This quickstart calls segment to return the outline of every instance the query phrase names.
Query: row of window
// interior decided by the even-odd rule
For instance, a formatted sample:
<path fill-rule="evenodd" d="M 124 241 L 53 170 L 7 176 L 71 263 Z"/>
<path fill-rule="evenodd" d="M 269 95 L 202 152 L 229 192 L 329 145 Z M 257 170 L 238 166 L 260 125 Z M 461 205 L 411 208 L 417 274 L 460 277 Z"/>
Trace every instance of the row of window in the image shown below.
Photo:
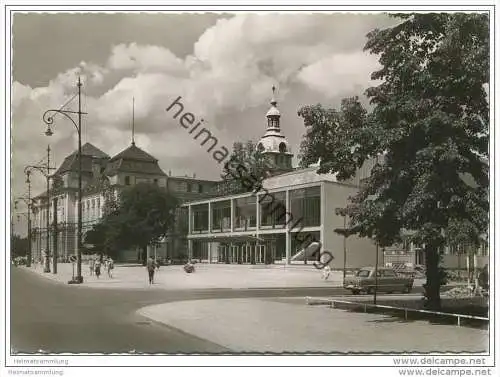
<path fill-rule="evenodd" d="M 259 223 L 261 227 L 284 227 L 287 222 L 301 226 L 321 226 L 321 200 L 319 187 L 313 187 L 302 190 L 295 190 L 290 193 L 290 202 L 289 213 L 286 212 L 286 196 L 285 192 L 274 193 L 262 196 L 259 200 L 260 208 L 260 218 Z M 255 197 L 242 198 L 234 199 L 234 229 L 241 230 L 256 227 L 257 214 L 256 201 Z M 212 230 L 229 230 L 231 227 L 231 201 L 213 202 L 211 210 L 211 224 Z M 197 205 L 192 207 L 192 228 L 194 232 L 204 231 L 208 231 L 209 216 L 208 203 L 207 204 Z"/>
<path fill-rule="evenodd" d="M 142 182 L 151 183 L 155 185 L 158 185 L 158 180 L 159 179 L 155 178 L 151 181 L 148 179 L 140 178 L 136 178 L 136 183 Z M 131 181 L 131 176 L 125 176 L 124 182 L 126 186 L 130 186 L 132 184 Z"/>
<path fill-rule="evenodd" d="M 82 202 L 82 211 L 93 209 L 97 207 L 99 210 L 100 206 L 100 198 L 95 199 L 95 198 L 93 199 L 89 199 L 85 201 Z"/>
<path fill-rule="evenodd" d="M 485 241 L 481 241 L 477 248 L 473 245 L 462 244 L 446 246 L 443 250 L 443 255 L 462 255 L 470 253 L 472 251 L 477 251 L 478 256 L 485 256 L 489 255 L 489 244 Z M 410 240 L 406 239 L 394 250 L 387 250 L 384 252 L 388 255 L 401 255 L 408 254 L 412 249 L 412 244 Z M 415 250 L 421 250 L 422 248 L 417 246 L 413 246 Z"/>
<path fill-rule="evenodd" d="M 206 188 L 201 184 L 181 181 L 182 182 L 173 182 L 173 184 L 170 184 L 169 187 L 172 190 L 178 192 L 200 193 L 206 192 Z"/>
<path fill-rule="evenodd" d="M 199 184 L 197 184 L 187 183 L 187 192 L 192 192 L 203 193 L 203 185 Z"/>
<path fill-rule="evenodd" d="M 205 192 L 205 188 L 202 184 L 186 182 L 179 182 L 175 187 L 175 191 L 187 192 L 194 193 L 201 193 Z M 143 178 L 136 178 L 134 183 L 144 182 L 151 183 L 158 186 L 159 179 L 155 178 L 151 180 Z M 128 186 L 132 185 L 132 176 L 124 176 L 124 185 Z"/>

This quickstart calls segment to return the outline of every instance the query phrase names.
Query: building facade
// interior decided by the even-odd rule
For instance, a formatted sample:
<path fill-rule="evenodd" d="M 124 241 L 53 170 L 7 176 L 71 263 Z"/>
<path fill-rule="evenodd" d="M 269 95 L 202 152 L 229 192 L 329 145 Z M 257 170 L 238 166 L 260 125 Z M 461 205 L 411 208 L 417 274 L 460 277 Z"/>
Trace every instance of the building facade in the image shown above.
<path fill-rule="evenodd" d="M 334 215 L 336 208 L 342 208 L 347 205 L 349 196 L 355 193 L 361 178 L 360 176 L 346 182 L 339 182 L 333 174 L 318 175 L 315 167 L 305 169 L 301 169 L 271 177 L 263 181 L 263 189 L 259 192 L 220 197 L 185 203 L 183 207 L 182 219 L 188 228 L 188 250 L 190 258 L 211 263 L 238 263 L 242 264 L 269 263 L 303 263 L 316 258 L 304 251 L 311 242 L 320 242 L 322 251 L 329 251 L 334 259 L 330 262 L 333 267 L 344 268 L 344 237 L 333 231 L 344 226 L 344 217 Z M 383 253 L 370 240 L 350 236 L 346 241 L 346 247 L 349 251 L 345 261 L 346 268 L 357 268 L 374 262 L 377 257 L 383 263 Z"/>
<path fill-rule="evenodd" d="M 158 160 L 137 146 L 133 141 L 130 146 L 115 156 L 111 157 L 90 143 L 83 144 L 82 150 L 82 240 L 85 240 L 85 234 L 104 216 L 106 204 L 117 200 L 119 192 L 124 188 L 143 182 L 151 183 L 169 191 L 182 201 L 191 200 L 210 196 L 216 182 L 196 179 L 195 177 L 170 177 L 159 167 Z M 77 243 L 78 199 L 78 153 L 74 152 L 65 158 L 63 162 L 51 177 L 51 184 L 47 203 L 47 191 L 34 198 L 32 229 L 32 255 L 35 260 L 41 260 L 47 248 L 47 236 L 49 240 L 48 250 L 50 255 L 56 250 L 59 260 L 64 261 L 76 253 Z M 123 250 L 118 258 L 123 261 L 137 261 L 140 257 L 136 249 Z M 164 246 L 156 251 L 161 254 L 167 254 Z M 49 227 L 47 227 L 47 216 L 49 221 Z"/>

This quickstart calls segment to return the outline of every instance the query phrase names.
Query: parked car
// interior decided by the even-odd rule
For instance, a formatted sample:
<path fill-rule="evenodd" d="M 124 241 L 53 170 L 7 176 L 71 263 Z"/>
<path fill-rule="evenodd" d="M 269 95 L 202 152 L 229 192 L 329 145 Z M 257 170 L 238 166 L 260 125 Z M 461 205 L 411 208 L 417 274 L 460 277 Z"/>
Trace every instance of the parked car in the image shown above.
<path fill-rule="evenodd" d="M 353 276 L 346 277 L 344 284 L 344 288 L 350 290 L 354 294 L 364 293 L 371 294 L 377 286 L 377 292 L 382 292 L 391 293 L 395 292 L 410 293 L 413 287 L 414 280 L 412 277 L 402 276 L 398 275 L 392 268 L 384 267 L 377 268 L 377 276 L 374 275 L 376 271 L 375 267 L 363 267 Z"/>

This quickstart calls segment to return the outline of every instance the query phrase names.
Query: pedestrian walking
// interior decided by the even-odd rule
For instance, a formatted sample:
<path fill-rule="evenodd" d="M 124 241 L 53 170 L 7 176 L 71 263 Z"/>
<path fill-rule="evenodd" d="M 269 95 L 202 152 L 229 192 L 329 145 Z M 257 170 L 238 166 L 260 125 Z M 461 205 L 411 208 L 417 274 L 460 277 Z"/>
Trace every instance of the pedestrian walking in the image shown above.
<path fill-rule="evenodd" d="M 154 284 L 154 283 L 155 263 L 151 257 L 149 257 L 147 261 L 147 265 L 146 266 L 148 273 L 149 280 L 149 284 Z"/>
<path fill-rule="evenodd" d="M 95 273 L 98 279 L 100 277 L 101 271 L 101 263 L 100 259 L 97 259 L 95 262 Z"/>
<path fill-rule="evenodd" d="M 112 271 L 114 268 L 114 263 L 113 259 L 109 257 L 107 260 L 107 269 L 108 277 L 112 278 Z"/>

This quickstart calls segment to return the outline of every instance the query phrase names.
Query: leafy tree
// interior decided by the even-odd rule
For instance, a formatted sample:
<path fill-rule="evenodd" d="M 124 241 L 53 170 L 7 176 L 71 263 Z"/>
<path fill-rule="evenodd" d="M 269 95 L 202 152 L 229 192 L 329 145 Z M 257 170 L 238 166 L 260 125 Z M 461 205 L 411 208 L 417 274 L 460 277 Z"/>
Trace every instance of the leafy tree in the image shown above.
<path fill-rule="evenodd" d="M 164 189 L 155 185 L 144 183 L 140 183 L 123 190 L 120 194 L 117 209 L 109 212 L 104 216 L 100 223 L 95 225 L 86 238 L 86 242 L 94 244 L 110 255 L 116 255 L 119 249 L 136 246 L 142 248 L 142 262 L 146 263 L 146 249 L 148 245 L 158 241 L 173 229 L 175 220 L 175 210 L 178 204 L 177 199 L 171 195 Z"/>
<path fill-rule="evenodd" d="M 369 33 L 365 50 L 378 55 L 382 68 L 372 74 L 372 79 L 381 80 L 381 84 L 367 89 L 366 94 L 372 106 L 371 112 L 367 113 L 356 98 L 344 100 L 340 111 L 328 110 L 318 107 L 305 107 L 299 111 L 308 129 L 302 148 L 304 163 L 321 160 L 318 172 L 337 172 L 340 178 L 351 178 L 357 169 L 369 161 L 376 162 L 369 177 L 351 201 L 351 229 L 353 233 L 373 238 L 383 247 L 399 241 L 403 232 L 411 240 L 423 246 L 426 254 L 426 306 L 432 309 L 440 309 L 440 283 L 444 275 L 440 267 L 440 252 L 447 241 L 466 238 L 470 242 L 477 245 L 481 234 L 487 231 L 489 204 L 488 200 L 489 180 L 488 174 L 489 108 L 485 87 L 489 79 L 489 20 L 486 14 L 451 13 L 447 14 L 414 14 L 394 15 L 401 19 L 401 23 L 385 30 L 375 30 Z"/>
<path fill-rule="evenodd" d="M 29 246 L 27 237 L 22 238 L 18 235 L 16 234 L 12 234 L 11 237 L 11 258 L 13 259 L 20 256 L 27 256 Z"/>
<path fill-rule="evenodd" d="M 101 221 L 93 226 L 85 235 L 85 244 L 93 245 L 83 251 L 88 254 L 108 255 L 114 259 L 117 259 L 120 248 L 125 248 L 128 246 L 121 237 L 123 224 L 119 220 L 119 214 L 115 211 L 114 213 L 106 215 Z"/>
<path fill-rule="evenodd" d="M 221 177 L 223 181 L 222 190 L 225 194 L 247 192 L 252 191 L 264 179 L 269 176 L 271 165 L 267 158 L 257 149 L 256 144 L 250 140 L 245 143 L 237 142 L 233 144 L 233 150 L 229 160 L 225 165 Z"/>
<path fill-rule="evenodd" d="M 115 189 L 110 185 L 108 180 L 107 179 L 102 182 L 104 202 L 103 205 L 103 211 L 104 215 L 108 215 L 118 210 L 119 206 L 118 200 L 115 194 Z"/>

